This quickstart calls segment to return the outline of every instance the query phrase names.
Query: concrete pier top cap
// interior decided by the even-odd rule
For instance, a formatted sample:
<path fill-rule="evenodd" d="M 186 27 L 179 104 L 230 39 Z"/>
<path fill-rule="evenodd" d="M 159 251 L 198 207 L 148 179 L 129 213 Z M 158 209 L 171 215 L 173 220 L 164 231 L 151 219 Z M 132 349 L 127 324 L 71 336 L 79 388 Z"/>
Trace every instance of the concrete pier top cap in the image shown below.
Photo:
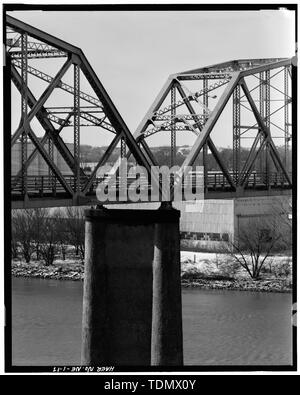
<path fill-rule="evenodd" d="M 96 208 L 93 208 L 85 210 L 85 219 L 90 222 L 106 222 L 113 223 L 111 222 L 121 223 L 144 224 L 148 223 L 148 224 L 177 222 L 180 217 L 180 211 L 173 208 L 159 209 L 155 210 L 133 209 L 118 209 Z"/>

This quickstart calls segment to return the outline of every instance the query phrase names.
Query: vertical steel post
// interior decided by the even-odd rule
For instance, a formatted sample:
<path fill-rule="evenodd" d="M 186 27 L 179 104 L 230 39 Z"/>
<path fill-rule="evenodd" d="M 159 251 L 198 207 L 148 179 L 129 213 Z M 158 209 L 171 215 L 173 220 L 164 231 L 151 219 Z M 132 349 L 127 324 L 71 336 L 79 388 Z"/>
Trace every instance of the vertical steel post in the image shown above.
<path fill-rule="evenodd" d="M 78 64 L 74 64 L 74 150 L 75 172 L 75 181 L 74 186 L 75 192 L 79 192 L 80 188 L 80 95 L 79 97 L 80 89 L 80 68 Z"/>
<path fill-rule="evenodd" d="M 289 92 L 289 66 L 284 67 L 284 145 L 285 149 L 284 164 L 286 168 L 287 171 L 289 171 L 289 125 L 288 127 L 289 121 L 289 102 L 288 98 Z"/>
<path fill-rule="evenodd" d="M 52 139 L 49 138 L 48 141 L 48 150 L 49 156 L 52 162 L 53 162 L 54 157 L 53 150 L 53 143 Z M 50 186 L 52 190 L 54 187 L 54 175 L 52 171 L 49 166 L 48 170 L 48 174 L 50 182 Z"/>
<path fill-rule="evenodd" d="M 235 183 L 237 186 L 239 181 L 240 175 L 240 85 L 236 85 L 238 86 L 234 89 L 233 96 L 233 169 L 234 175 Z"/>
<path fill-rule="evenodd" d="M 268 129 L 269 127 L 270 129 L 270 70 L 267 70 L 265 74 L 266 77 L 265 82 L 265 91 L 266 95 L 265 108 L 265 123 Z M 270 149 L 269 142 L 267 139 L 266 145 L 266 149 L 265 154 L 266 158 L 266 184 L 268 188 L 270 185 Z"/>
<path fill-rule="evenodd" d="M 175 120 L 176 112 L 176 106 L 175 108 L 176 102 L 176 88 L 174 84 L 173 83 L 171 90 L 171 167 L 175 164 L 176 152 L 176 124 Z"/>
<path fill-rule="evenodd" d="M 27 68 L 28 64 L 27 51 L 27 43 L 28 37 L 26 32 L 21 35 L 21 73 L 22 83 L 21 106 L 21 112 L 22 110 L 21 118 L 21 122 L 23 125 L 23 131 L 21 135 L 21 161 L 22 183 L 22 193 L 24 196 L 27 195 L 27 169 L 26 165 L 27 157 L 27 133 L 25 129 L 25 125 L 27 121 L 27 102 L 28 104 L 27 95 L 27 89 L 28 79 Z"/>
<path fill-rule="evenodd" d="M 203 163 L 204 187 L 204 191 L 208 190 L 207 189 L 208 170 L 207 166 L 208 152 L 208 147 L 206 142 L 203 146 Z M 203 80 L 203 103 L 206 108 L 208 108 L 208 81 L 205 77 Z M 203 111 L 203 115 L 206 116 L 206 111 L 204 107 Z"/>
<path fill-rule="evenodd" d="M 126 157 L 126 142 L 125 137 L 122 137 L 120 141 L 121 143 L 120 152 L 121 150 L 121 157 L 122 159 Z"/>
<path fill-rule="evenodd" d="M 260 114 L 263 120 L 265 117 L 265 86 L 264 71 L 259 74 L 260 81 L 259 92 L 259 106 Z M 264 149 L 260 152 L 259 169 L 261 176 L 264 172 L 264 167 L 265 169 L 264 162 Z M 264 140 L 264 136 L 262 131 L 260 128 L 260 146 L 262 145 Z"/>

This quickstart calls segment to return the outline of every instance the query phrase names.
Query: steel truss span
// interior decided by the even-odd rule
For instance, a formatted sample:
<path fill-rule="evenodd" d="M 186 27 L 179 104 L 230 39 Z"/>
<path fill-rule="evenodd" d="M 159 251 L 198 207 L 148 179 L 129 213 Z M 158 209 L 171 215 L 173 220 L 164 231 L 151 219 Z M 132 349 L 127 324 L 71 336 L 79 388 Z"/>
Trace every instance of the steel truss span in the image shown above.
<path fill-rule="evenodd" d="M 184 183 L 188 176 L 187 169 L 197 163 L 203 165 L 205 199 L 290 193 L 292 187 L 291 170 L 291 112 L 292 102 L 291 83 L 293 59 L 252 59 L 232 61 L 171 75 L 133 135 L 128 128 L 81 49 L 7 15 L 6 52 L 6 66 L 13 84 L 20 97 L 19 124 L 11 136 L 11 148 L 20 150 L 18 169 L 11 176 L 11 191 L 12 207 L 18 208 L 69 205 L 85 205 L 97 203 L 95 191 L 98 183 L 97 171 L 110 160 L 112 153 L 119 147 L 120 158 L 133 158 L 136 164 L 144 167 L 150 179 L 151 166 L 159 164 L 149 141 L 155 134 L 170 134 L 170 166 L 176 165 L 177 145 L 179 133 L 189 132 L 195 136 L 195 141 L 176 174 L 173 184 Z M 110 144 L 102 154 L 92 172 L 87 173 L 81 163 L 81 132 L 86 127 L 95 127 L 98 133 L 109 133 L 112 137 Z M 232 164 L 224 163 L 213 137 L 214 128 L 229 102 L 232 102 L 231 114 Z M 47 165 L 47 174 L 31 174 L 30 167 L 39 156 Z M 58 90 L 65 99 L 64 105 L 50 105 Z M 66 130 L 72 130 L 72 150 L 62 135 Z M 54 157 L 54 153 L 63 159 L 67 172 L 61 169 Z M 213 156 L 217 167 L 209 170 L 207 162 L 209 154 Z M 242 157 L 243 142 L 251 140 L 246 158 Z M 45 60 L 53 59 L 55 67 L 45 68 Z M 114 167 L 115 176 L 119 180 L 119 158 Z M 276 138 L 280 140 L 284 149 L 279 152 Z M 161 192 L 160 180 L 151 178 Z M 248 112 L 253 118 L 252 124 L 243 114 Z M 273 102 L 281 103 L 276 109 Z"/>
<path fill-rule="evenodd" d="M 149 138 L 159 133 L 170 134 L 170 165 L 174 165 L 174 157 L 177 151 L 176 144 L 176 133 L 189 131 L 195 135 L 194 144 L 180 167 L 175 182 L 180 182 L 187 174 L 188 169 L 196 163 L 203 165 L 205 197 L 221 198 L 227 197 L 253 196 L 253 189 L 259 195 L 290 193 L 292 188 L 291 167 L 291 145 L 292 131 L 291 118 L 292 98 L 291 85 L 293 58 L 274 58 L 270 59 L 257 59 L 235 60 L 171 75 L 159 93 L 134 134 L 135 139 L 145 151 L 152 163 L 157 164 L 154 152 L 148 142 Z M 232 157 L 230 165 L 224 161 L 213 138 L 216 125 L 229 106 L 231 111 L 230 118 L 222 127 L 231 138 L 232 144 Z M 214 159 L 219 181 L 215 183 L 211 181 L 213 175 L 207 164 L 208 152 Z M 241 154 L 247 139 L 247 156 Z"/>

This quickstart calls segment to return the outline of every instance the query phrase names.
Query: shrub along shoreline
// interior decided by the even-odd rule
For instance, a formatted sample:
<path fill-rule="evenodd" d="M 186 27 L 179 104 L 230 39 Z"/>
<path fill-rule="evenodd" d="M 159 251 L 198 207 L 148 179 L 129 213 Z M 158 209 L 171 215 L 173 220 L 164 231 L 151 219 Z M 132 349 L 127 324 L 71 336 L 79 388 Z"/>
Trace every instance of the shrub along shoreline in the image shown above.
<path fill-rule="evenodd" d="M 269 263 L 269 270 L 266 269 L 259 280 L 252 280 L 242 269 L 232 268 L 232 263 L 227 255 L 209 254 L 194 254 L 194 260 L 184 257 L 182 252 L 181 263 L 181 283 L 183 288 L 194 288 L 224 290 L 267 292 L 275 292 L 288 293 L 292 292 L 291 258 L 287 261 L 287 257 L 277 257 L 272 259 L 272 267 Z M 41 261 L 33 261 L 29 263 L 17 260 L 12 260 L 12 275 L 15 277 L 23 277 L 45 279 L 63 280 L 82 281 L 84 277 L 84 264 L 79 260 L 55 260 L 52 265 L 46 266 Z"/>

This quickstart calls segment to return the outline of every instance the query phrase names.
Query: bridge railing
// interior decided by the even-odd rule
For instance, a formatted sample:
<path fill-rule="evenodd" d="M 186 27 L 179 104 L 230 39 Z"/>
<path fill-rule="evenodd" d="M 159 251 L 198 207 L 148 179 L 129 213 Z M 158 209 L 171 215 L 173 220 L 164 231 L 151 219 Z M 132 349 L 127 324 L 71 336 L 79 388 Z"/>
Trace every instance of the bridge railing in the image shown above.
<path fill-rule="evenodd" d="M 28 175 L 26 181 L 26 186 L 27 194 L 30 195 L 43 197 L 45 195 L 54 197 L 60 194 L 66 194 L 66 192 L 55 176 L 47 175 Z M 188 184 L 194 188 L 196 187 L 196 181 L 198 186 L 202 183 L 203 187 L 206 191 L 231 190 L 233 189 L 227 179 L 222 172 L 214 172 L 212 171 L 207 173 L 204 184 L 204 179 L 203 174 L 194 172 L 189 173 L 186 177 L 183 183 L 183 187 Z M 283 174 L 276 172 L 272 172 L 268 174 L 264 172 L 253 172 L 250 176 L 245 185 L 246 189 L 277 188 L 285 188 L 289 186 L 288 182 Z M 16 180 L 12 175 L 12 196 L 23 196 L 23 190 L 22 179 Z M 97 187 L 104 178 L 95 178 L 89 187 L 86 193 L 88 196 L 95 195 Z M 141 177 L 139 182 L 140 188 L 150 190 L 152 188 L 148 181 L 147 177 Z M 72 175 L 64 175 L 66 181 L 70 186 L 73 191 L 75 191 L 75 177 Z M 111 185 L 112 189 L 119 190 L 122 181 L 116 177 L 116 182 Z M 81 177 L 79 186 L 81 191 L 87 183 L 87 177 Z M 133 177 L 127 177 L 127 186 L 131 185 L 137 179 Z M 234 175 L 231 171 L 230 175 L 234 180 Z"/>

